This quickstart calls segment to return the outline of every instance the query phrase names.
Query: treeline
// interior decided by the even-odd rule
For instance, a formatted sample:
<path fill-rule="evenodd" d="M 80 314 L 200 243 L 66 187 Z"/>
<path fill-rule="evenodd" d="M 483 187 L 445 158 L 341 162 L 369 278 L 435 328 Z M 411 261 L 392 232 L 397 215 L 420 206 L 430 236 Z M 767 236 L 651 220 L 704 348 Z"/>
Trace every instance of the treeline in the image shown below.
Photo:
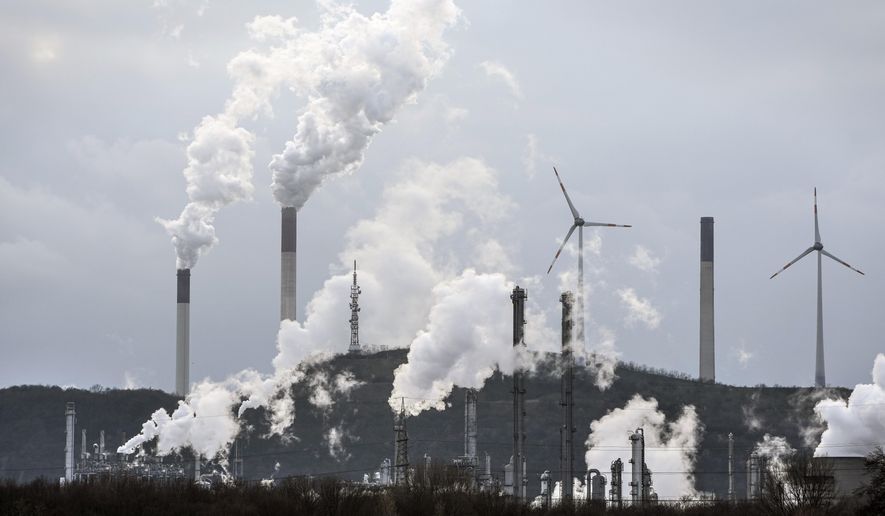
<path fill-rule="evenodd" d="M 162 484 L 123 478 L 60 487 L 57 482 L 39 480 L 26 484 L 0 483 L 0 515 L 174 515 L 178 514 L 197 515 L 209 514 L 242 515 L 286 514 L 327 516 L 472 515 L 536 515 L 540 516 L 612 514 L 639 515 L 701 515 L 714 514 L 718 516 L 775 514 L 771 506 L 763 503 L 694 503 L 615 509 L 592 505 L 558 506 L 550 509 L 530 507 L 503 496 L 468 491 L 451 486 L 435 486 L 426 484 L 380 489 L 341 481 L 333 478 L 315 479 L 301 477 L 287 479 L 269 488 L 255 483 L 201 487 L 186 481 Z M 841 501 L 825 508 L 802 510 L 801 514 L 847 515 L 852 514 L 877 514 L 878 509 L 858 498 Z"/>

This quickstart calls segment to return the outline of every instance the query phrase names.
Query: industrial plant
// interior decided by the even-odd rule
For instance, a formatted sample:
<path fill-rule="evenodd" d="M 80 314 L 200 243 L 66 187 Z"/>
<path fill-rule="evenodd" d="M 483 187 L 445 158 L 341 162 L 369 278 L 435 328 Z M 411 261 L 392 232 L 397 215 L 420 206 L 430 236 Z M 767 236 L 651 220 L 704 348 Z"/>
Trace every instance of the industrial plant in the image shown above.
<path fill-rule="evenodd" d="M 526 420 L 533 416 L 525 400 L 536 375 L 517 362 L 511 374 L 512 419 L 508 429 L 512 436 L 509 453 L 501 457 L 480 450 L 482 439 L 477 422 L 481 392 L 474 388 L 464 388 L 463 453 L 452 457 L 432 457 L 409 438 L 421 440 L 410 427 L 405 397 L 400 399 L 390 421 L 392 456 L 376 456 L 378 467 L 346 485 L 377 491 L 430 483 L 436 469 L 463 491 L 497 495 L 536 508 L 590 504 L 600 507 L 619 508 L 681 503 L 686 499 L 663 498 L 655 491 L 656 473 L 647 462 L 647 430 L 658 431 L 640 426 L 623 435 L 621 446 L 628 452 L 608 462 L 577 467 L 575 440 L 579 431 L 585 431 L 591 421 L 575 420 L 575 399 L 601 395 L 575 388 L 576 356 L 584 352 L 583 268 L 583 226 L 625 226 L 584 221 L 575 208 L 556 170 L 556 176 L 574 221 L 548 269 L 549 273 L 572 233 L 578 229 L 578 292 L 561 292 L 561 348 L 551 369 L 559 375 L 559 453 L 548 453 L 543 464 L 530 464 L 526 447 L 539 445 L 527 440 Z M 245 482 L 239 438 L 235 440 L 229 454 L 220 460 L 194 452 L 159 456 L 142 450 L 137 454 L 109 452 L 103 429 L 95 445 L 89 446 L 85 429 L 80 429 L 81 441 L 79 459 L 74 452 L 78 428 L 75 403 L 69 402 L 65 410 L 65 474 L 59 480 L 62 485 L 112 478 L 133 478 L 159 482 L 173 482 L 187 479 L 204 486 Z M 746 479 L 745 501 L 762 500 L 784 474 L 783 457 L 756 448 L 743 457 L 734 455 L 734 433 L 728 433 L 723 457 L 727 457 L 727 494 L 723 497 L 698 491 L 690 501 L 709 504 L 720 499 L 733 503 L 739 501 L 736 479 L 739 469 Z M 714 280 L 713 216 L 700 218 L 699 383 L 715 383 Z M 296 321 L 295 289 L 296 209 L 282 208 L 280 319 Z M 176 365 L 176 394 L 188 399 L 190 269 L 177 270 Z M 869 479 L 863 471 L 863 457 L 815 457 L 815 471 L 823 471 L 832 487 L 832 496 L 850 496 Z M 349 342 L 346 357 L 369 359 L 380 348 L 361 345 L 358 270 L 354 259 L 349 296 Z M 512 307 L 512 346 L 515 357 L 526 352 L 526 312 L 527 290 L 516 285 L 509 294 Z M 818 273 L 818 338 L 816 383 L 823 385 L 820 278 Z M 818 231 L 815 200 L 815 245 L 785 267 L 815 250 L 848 266 L 822 249 Z M 260 482 L 269 487 L 279 480 L 272 475 Z M 124 434 L 119 449 L 127 442 Z"/>

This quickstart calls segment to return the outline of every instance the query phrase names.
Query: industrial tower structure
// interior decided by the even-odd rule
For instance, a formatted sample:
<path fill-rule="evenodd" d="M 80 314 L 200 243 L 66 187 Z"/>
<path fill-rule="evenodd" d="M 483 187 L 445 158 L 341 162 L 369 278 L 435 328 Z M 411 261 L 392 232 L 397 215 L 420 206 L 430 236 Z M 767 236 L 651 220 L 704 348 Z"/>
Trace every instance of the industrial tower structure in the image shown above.
<path fill-rule="evenodd" d="M 297 210 L 293 207 L 282 207 L 281 212 L 281 308 L 280 320 L 296 320 L 296 259 L 297 237 Z"/>
<path fill-rule="evenodd" d="M 477 463 L 476 443 L 477 437 L 476 405 L 477 401 L 477 393 L 476 389 L 466 389 L 465 394 L 465 429 L 464 456 L 475 468 Z"/>
<path fill-rule="evenodd" d="M 513 495 L 518 500 L 523 500 L 525 496 L 526 479 L 525 474 L 525 392 L 524 379 L 518 359 L 514 365 L 513 380 L 513 454 L 512 458 L 513 474 Z M 527 295 L 525 289 L 515 286 L 511 295 L 513 307 L 513 348 L 525 347 L 524 335 L 525 329 L 525 302 Z M 513 353 L 518 354 L 515 348 Z"/>
<path fill-rule="evenodd" d="M 401 409 L 395 420 L 394 428 L 395 438 L 394 478 L 393 483 L 399 485 L 407 485 L 409 481 L 408 438 L 406 423 L 406 414 L 404 406 L 404 397 L 401 401 Z"/>
<path fill-rule="evenodd" d="M 67 402 L 65 415 L 66 419 L 65 461 L 65 483 L 68 484 L 73 481 L 75 469 L 75 462 L 74 437 L 76 417 L 75 402 Z"/>
<path fill-rule="evenodd" d="M 177 274 L 177 306 L 176 329 L 176 370 L 175 393 L 179 396 L 187 396 L 189 389 L 189 316 L 190 294 L 190 269 L 178 269 Z"/>
<path fill-rule="evenodd" d="M 623 464 L 622 460 L 619 458 L 611 463 L 611 480 L 610 499 L 612 506 L 616 507 L 620 510 L 623 506 L 622 487 L 622 480 Z"/>
<path fill-rule="evenodd" d="M 348 353 L 359 353 L 361 349 L 359 341 L 359 314 L 360 310 L 358 300 L 361 290 L 357 283 L 357 275 L 356 260 L 354 260 L 353 279 L 353 283 L 351 287 L 350 301 L 351 316 L 350 320 L 351 334 L 351 338 Z"/>
<path fill-rule="evenodd" d="M 733 454 L 734 448 L 734 440 L 733 433 L 728 433 L 728 498 L 729 502 L 735 502 L 734 481 Z"/>
<path fill-rule="evenodd" d="M 700 221 L 701 227 L 700 264 L 700 323 L 699 380 L 715 382 L 715 342 L 714 319 L 714 217 L 702 217 Z"/>
<path fill-rule="evenodd" d="M 571 504 L 573 497 L 574 471 L 574 434 L 576 430 L 573 421 L 573 373 L 574 369 L 573 338 L 573 332 L 574 320 L 573 316 L 574 296 L 571 292 L 566 292 L 561 295 L 560 300 L 562 304 L 562 332 L 561 365 L 562 369 L 561 386 L 561 400 L 562 414 L 560 454 L 561 498 L 563 504 Z"/>
<path fill-rule="evenodd" d="M 644 432 L 642 428 L 638 428 L 635 432 L 630 435 L 629 439 L 631 443 L 632 455 L 630 460 L 631 466 L 631 480 L 630 484 L 631 490 L 631 501 L 633 506 L 642 505 L 648 501 L 648 487 L 645 460 L 645 453 Z"/>

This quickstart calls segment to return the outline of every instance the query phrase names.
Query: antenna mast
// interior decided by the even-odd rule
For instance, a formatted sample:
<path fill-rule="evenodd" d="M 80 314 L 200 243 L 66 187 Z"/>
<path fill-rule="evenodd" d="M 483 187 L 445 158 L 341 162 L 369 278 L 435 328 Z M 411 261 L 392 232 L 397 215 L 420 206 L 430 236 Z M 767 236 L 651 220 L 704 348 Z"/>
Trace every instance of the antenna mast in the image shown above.
<path fill-rule="evenodd" d="M 357 279 L 356 260 L 354 260 L 353 281 L 350 297 L 351 301 L 350 305 L 351 313 L 350 323 L 351 329 L 351 338 L 349 348 L 349 353 L 359 353 L 361 349 L 359 341 L 359 315 L 360 309 L 358 303 L 358 298 L 361 292 L 361 290 L 357 283 Z"/>

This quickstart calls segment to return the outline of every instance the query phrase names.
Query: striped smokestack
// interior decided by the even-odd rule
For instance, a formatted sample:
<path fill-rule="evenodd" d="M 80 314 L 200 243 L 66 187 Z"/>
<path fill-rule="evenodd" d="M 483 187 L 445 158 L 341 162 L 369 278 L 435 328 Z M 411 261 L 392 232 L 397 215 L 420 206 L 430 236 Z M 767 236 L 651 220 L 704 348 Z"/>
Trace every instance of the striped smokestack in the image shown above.
<path fill-rule="evenodd" d="M 282 207 L 281 240 L 281 320 L 296 320 L 296 259 L 297 225 L 297 210 L 293 207 Z"/>
<path fill-rule="evenodd" d="M 176 374 L 175 393 L 180 396 L 186 396 L 189 390 L 189 316 L 190 294 L 190 269 L 178 269 L 177 274 L 177 313 L 176 336 Z"/>
<path fill-rule="evenodd" d="M 703 381 L 715 381 L 715 344 L 714 319 L 714 217 L 703 217 L 699 220 L 701 225 L 700 266 L 700 318 L 699 345 L 700 349 L 699 356 L 699 379 Z"/>

